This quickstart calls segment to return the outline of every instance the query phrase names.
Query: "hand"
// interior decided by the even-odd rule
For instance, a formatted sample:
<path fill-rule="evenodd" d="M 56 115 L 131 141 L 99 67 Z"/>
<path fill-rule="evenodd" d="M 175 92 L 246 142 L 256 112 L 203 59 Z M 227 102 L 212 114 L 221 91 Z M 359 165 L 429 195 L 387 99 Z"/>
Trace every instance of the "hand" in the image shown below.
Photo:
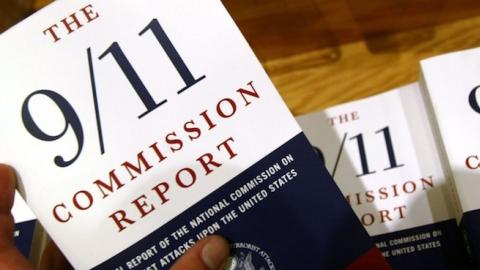
<path fill-rule="evenodd" d="M 14 199 L 16 182 L 15 173 L 10 167 L 0 164 L 0 270 L 32 270 L 33 268 L 26 258 L 16 249 L 13 238 L 15 225 L 11 211 Z M 186 253 L 172 266 L 171 270 L 216 270 L 220 269 L 229 256 L 230 250 L 229 244 L 223 237 L 217 236 L 209 236 L 199 242 Z M 39 267 L 40 270 L 58 270 L 73 269 L 54 243 L 50 242 L 44 250 Z"/>
<path fill-rule="evenodd" d="M 190 250 L 177 260 L 177 261 L 170 270 L 182 270 L 186 269 L 191 270 L 220 270 L 228 258 L 230 253 L 230 248 L 228 243 L 223 237 L 214 235 L 205 238 L 196 243 Z"/>
<path fill-rule="evenodd" d="M 14 221 L 11 213 L 11 209 L 13 205 L 16 184 L 14 175 L 12 170 L 5 166 L 0 166 L 0 270 L 15 269 L 21 270 L 28 269 L 32 269 L 28 262 L 15 247 L 13 242 L 14 226 Z"/>

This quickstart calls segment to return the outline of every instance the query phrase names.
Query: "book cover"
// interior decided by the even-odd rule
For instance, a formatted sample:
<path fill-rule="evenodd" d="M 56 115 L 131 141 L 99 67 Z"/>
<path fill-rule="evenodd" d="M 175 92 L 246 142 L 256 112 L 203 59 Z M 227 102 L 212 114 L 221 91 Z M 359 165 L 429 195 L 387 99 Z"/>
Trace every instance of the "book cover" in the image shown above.
<path fill-rule="evenodd" d="M 308 138 L 315 147 L 347 200 L 370 235 L 394 269 L 465 269 L 466 254 L 459 228 L 455 219 L 455 208 L 451 207 L 452 197 L 441 163 L 439 154 L 418 84 L 414 83 L 379 95 L 329 108 L 323 111 L 302 116 L 297 118 Z"/>
<path fill-rule="evenodd" d="M 12 214 L 14 218 L 15 222 L 14 239 L 15 245 L 25 257 L 29 258 L 31 249 L 35 228 L 36 222 L 36 218 L 20 195 L 16 193 L 14 201 L 14 205 L 12 209 Z"/>
<path fill-rule="evenodd" d="M 153 1 L 62 0 L 57 1 L 0 36 L 2 98 L 0 102 L 0 121 L 5 129 L 0 135 L 1 161 L 11 165 L 19 171 L 20 191 L 42 224 L 76 269 L 166 269 L 198 240 L 209 234 L 222 234 L 233 242 L 235 261 L 249 259 L 256 269 L 389 269 L 387 265 L 313 151 L 298 125 L 220 1 L 197 1 L 191 0 Z"/>
<path fill-rule="evenodd" d="M 421 72 L 424 92 L 429 102 L 429 106 L 438 134 L 439 139 L 444 150 L 444 161 L 453 179 L 452 188 L 456 189 L 458 203 L 462 213 L 461 224 L 468 242 L 468 246 L 474 262 L 478 266 L 480 255 L 480 199 L 477 192 L 480 188 L 479 175 L 480 161 L 479 157 L 480 145 L 478 138 L 478 120 L 480 116 L 479 97 L 480 80 L 477 75 L 480 70 L 480 49 L 472 49 L 464 51 L 447 54 L 421 61 Z"/>

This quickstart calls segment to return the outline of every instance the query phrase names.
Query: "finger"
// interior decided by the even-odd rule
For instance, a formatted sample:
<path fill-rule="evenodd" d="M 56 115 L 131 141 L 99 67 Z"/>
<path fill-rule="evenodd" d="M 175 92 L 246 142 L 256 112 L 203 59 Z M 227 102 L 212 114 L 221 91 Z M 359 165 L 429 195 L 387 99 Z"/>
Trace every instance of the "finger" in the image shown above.
<path fill-rule="evenodd" d="M 13 170 L 8 166 L 0 164 L 0 270 L 15 269 L 21 270 L 26 269 L 32 269 L 28 262 L 14 246 L 13 234 L 15 226 L 13 217 L 11 213 L 11 209 L 13 205 L 15 193 L 15 188 L 16 182 Z"/>
<path fill-rule="evenodd" d="M 16 182 L 13 170 L 9 167 L 0 163 L 0 215 L 10 215 L 12 206 L 13 206 L 15 190 Z"/>
<path fill-rule="evenodd" d="M 15 178 L 11 169 L 7 166 L 0 164 L 0 250 L 5 249 L 13 245 L 14 220 L 11 214 L 11 210 L 13 205 L 15 190 Z"/>
<path fill-rule="evenodd" d="M 210 236 L 206 238 L 199 241 L 172 266 L 171 270 L 218 270 L 224 263 L 228 259 L 230 252 L 230 247 L 227 241 L 223 237 L 219 236 Z"/>
<path fill-rule="evenodd" d="M 38 270 L 60 270 L 73 269 L 73 268 L 64 256 L 59 249 L 54 243 L 55 242 L 50 241 L 47 245 L 43 252 L 42 257 Z"/>

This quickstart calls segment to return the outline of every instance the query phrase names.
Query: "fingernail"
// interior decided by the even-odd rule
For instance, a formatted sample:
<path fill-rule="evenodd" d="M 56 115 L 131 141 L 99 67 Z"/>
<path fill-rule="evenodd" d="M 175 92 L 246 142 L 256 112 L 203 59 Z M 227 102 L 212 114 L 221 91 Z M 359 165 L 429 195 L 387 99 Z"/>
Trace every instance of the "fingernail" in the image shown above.
<path fill-rule="evenodd" d="M 211 236 L 211 239 L 207 242 L 203 248 L 201 255 L 203 261 L 210 270 L 218 270 L 228 258 L 230 251 L 228 242 L 223 238 L 219 236 Z"/>

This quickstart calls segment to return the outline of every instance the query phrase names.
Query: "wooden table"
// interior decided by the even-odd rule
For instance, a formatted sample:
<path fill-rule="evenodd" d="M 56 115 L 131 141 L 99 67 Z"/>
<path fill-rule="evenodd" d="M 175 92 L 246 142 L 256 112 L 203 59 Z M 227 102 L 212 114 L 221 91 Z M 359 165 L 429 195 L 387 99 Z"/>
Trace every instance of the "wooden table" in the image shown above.
<path fill-rule="evenodd" d="M 337 104 L 368 96 L 419 80 L 419 60 L 432 56 L 458 50 L 480 46 L 480 0 L 413 0 L 409 1 L 377 0 L 366 1 L 358 0 L 224 0 L 224 2 L 243 31 L 293 113 L 297 115 L 319 110 Z"/>
<path fill-rule="evenodd" d="M 297 55 L 287 58 L 264 62 L 266 69 L 270 71 L 271 77 L 293 113 L 297 115 L 325 108 L 337 104 L 373 95 L 415 81 L 419 80 L 419 61 L 426 58 L 448 52 L 480 46 L 480 16 L 431 27 L 427 27 L 378 37 L 377 39 L 360 41 Z M 278 66 L 280 72 L 275 71 Z"/>

